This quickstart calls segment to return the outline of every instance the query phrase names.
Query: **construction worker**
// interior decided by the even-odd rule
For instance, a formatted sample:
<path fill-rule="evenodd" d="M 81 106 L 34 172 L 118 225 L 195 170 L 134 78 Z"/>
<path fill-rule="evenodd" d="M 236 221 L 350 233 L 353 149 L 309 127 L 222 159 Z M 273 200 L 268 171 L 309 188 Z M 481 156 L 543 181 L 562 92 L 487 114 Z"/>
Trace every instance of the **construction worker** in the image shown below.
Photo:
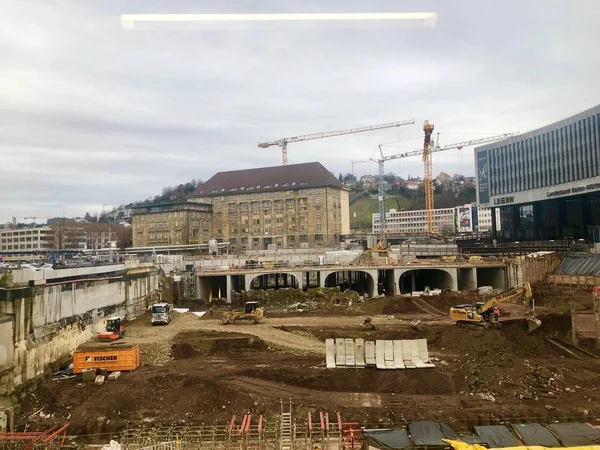
<path fill-rule="evenodd" d="M 499 319 L 500 311 L 498 307 L 497 306 L 493 308 L 494 319 L 496 323 L 500 320 Z"/>

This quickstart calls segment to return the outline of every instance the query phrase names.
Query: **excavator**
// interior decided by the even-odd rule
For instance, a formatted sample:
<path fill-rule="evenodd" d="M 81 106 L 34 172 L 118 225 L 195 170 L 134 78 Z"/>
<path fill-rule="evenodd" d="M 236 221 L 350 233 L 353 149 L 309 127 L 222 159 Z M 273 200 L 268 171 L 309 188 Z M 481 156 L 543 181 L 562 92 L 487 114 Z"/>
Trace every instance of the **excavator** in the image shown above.
<path fill-rule="evenodd" d="M 121 325 L 121 321 L 120 317 L 111 317 L 106 319 L 106 323 L 105 327 L 106 331 L 97 333 L 97 339 L 100 340 L 111 341 L 119 339 L 124 338 L 125 334 L 125 328 Z"/>
<path fill-rule="evenodd" d="M 450 318 L 456 321 L 456 326 L 469 327 L 494 327 L 498 329 L 499 325 L 493 321 L 493 310 L 498 304 L 506 302 L 519 297 L 523 297 L 523 304 L 525 307 L 525 314 L 528 324 L 529 333 L 533 331 L 541 326 L 541 321 L 533 316 L 533 312 L 530 306 L 532 299 L 532 291 L 529 282 L 526 282 L 513 288 L 491 297 L 486 302 L 478 302 L 474 304 L 463 304 L 455 305 L 450 308 Z"/>

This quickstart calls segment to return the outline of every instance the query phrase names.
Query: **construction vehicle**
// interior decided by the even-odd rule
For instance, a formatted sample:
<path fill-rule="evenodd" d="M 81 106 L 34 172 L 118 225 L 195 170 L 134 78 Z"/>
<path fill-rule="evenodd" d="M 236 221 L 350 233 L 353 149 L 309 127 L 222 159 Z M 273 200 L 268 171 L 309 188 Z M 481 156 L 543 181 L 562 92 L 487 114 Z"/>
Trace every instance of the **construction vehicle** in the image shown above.
<path fill-rule="evenodd" d="M 528 322 L 529 332 L 533 331 L 541 325 L 541 321 L 533 316 L 532 306 L 533 302 L 532 290 L 529 281 L 491 297 L 486 302 L 478 302 L 474 304 L 458 304 L 450 308 L 450 315 L 451 319 L 456 321 L 456 325 L 466 327 L 473 326 L 486 328 L 490 326 L 496 328 L 500 327 L 498 323 L 494 322 L 493 311 L 497 305 L 514 299 L 519 297 L 523 297 L 523 303 L 525 307 L 525 314 Z"/>
<path fill-rule="evenodd" d="M 406 120 L 399 122 L 395 122 L 378 125 L 356 128 L 344 130 L 325 132 L 316 133 L 299 136 L 282 138 L 275 141 L 259 143 L 258 148 L 268 148 L 272 146 L 279 146 L 282 150 L 282 165 L 288 165 L 287 144 L 290 143 L 318 139 L 333 137 L 343 135 L 359 133 L 389 128 L 397 127 L 405 125 L 414 124 L 414 120 Z"/>
<path fill-rule="evenodd" d="M 232 324 L 236 322 L 244 320 L 250 320 L 253 324 L 257 324 L 263 320 L 265 316 L 263 308 L 259 306 L 259 302 L 246 302 L 244 311 L 239 311 L 233 310 L 229 312 L 224 313 L 222 317 L 222 324 Z"/>
<path fill-rule="evenodd" d="M 97 333 L 97 339 L 102 340 L 114 340 L 122 338 L 125 336 L 125 328 L 121 325 L 121 321 L 120 317 L 111 317 L 106 320 L 105 331 Z"/>

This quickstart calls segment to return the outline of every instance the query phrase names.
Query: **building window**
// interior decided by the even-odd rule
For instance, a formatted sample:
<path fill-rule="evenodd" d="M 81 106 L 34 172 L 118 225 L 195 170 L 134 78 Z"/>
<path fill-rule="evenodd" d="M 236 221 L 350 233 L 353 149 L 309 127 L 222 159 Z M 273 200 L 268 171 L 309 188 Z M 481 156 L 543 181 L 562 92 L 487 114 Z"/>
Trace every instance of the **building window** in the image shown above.
<path fill-rule="evenodd" d="M 300 242 L 308 242 L 307 235 L 300 235 L 299 238 Z"/>
<path fill-rule="evenodd" d="M 315 241 L 322 241 L 323 239 L 323 235 L 321 234 L 315 234 Z"/>

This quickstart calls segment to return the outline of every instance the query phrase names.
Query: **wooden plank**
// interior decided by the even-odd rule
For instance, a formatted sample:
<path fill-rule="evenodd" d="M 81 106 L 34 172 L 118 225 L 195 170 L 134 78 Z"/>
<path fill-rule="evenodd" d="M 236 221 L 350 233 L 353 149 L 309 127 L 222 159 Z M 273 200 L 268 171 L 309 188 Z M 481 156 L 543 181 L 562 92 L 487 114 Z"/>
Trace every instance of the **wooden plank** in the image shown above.
<path fill-rule="evenodd" d="M 405 366 L 403 361 L 402 348 L 402 341 L 400 340 L 395 340 L 393 341 L 394 349 L 394 358 L 395 368 L 398 369 L 405 369 Z"/>
<path fill-rule="evenodd" d="M 364 339 L 355 339 L 355 363 L 356 367 L 363 368 L 365 367 L 365 346 Z"/>
<path fill-rule="evenodd" d="M 367 365 L 376 365 L 375 346 L 375 342 L 373 341 L 366 341 L 365 344 L 365 361 Z"/>
<path fill-rule="evenodd" d="M 349 367 L 354 367 L 355 365 L 355 356 L 354 343 L 353 339 L 346 338 L 345 341 L 345 348 L 346 366 Z"/>
<path fill-rule="evenodd" d="M 335 368 L 336 366 L 335 355 L 335 344 L 334 339 L 326 339 L 326 367 L 329 368 Z"/>
<path fill-rule="evenodd" d="M 384 341 L 382 340 L 376 340 L 375 345 L 375 349 L 376 365 L 378 369 L 385 369 L 386 367 L 385 363 L 384 350 Z"/>
<path fill-rule="evenodd" d="M 336 353 L 336 366 L 339 367 L 345 367 L 346 363 L 345 350 L 345 343 L 344 339 L 335 339 Z"/>

